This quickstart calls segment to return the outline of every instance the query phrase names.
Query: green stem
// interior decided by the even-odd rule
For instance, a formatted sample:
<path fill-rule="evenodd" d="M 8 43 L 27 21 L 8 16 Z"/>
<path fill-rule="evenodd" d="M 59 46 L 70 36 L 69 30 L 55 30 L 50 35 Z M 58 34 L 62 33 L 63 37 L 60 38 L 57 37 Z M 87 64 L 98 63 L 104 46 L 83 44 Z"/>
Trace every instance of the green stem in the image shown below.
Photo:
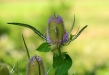
<path fill-rule="evenodd" d="M 61 51 L 60 47 L 57 47 L 60 58 L 62 55 L 61 56 Z"/>

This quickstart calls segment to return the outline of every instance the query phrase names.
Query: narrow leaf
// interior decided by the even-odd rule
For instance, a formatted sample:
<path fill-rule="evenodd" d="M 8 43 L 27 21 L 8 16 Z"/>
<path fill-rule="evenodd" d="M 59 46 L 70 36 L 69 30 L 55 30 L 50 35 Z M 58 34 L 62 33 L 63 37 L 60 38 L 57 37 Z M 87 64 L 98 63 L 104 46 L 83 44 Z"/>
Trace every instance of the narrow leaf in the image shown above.
<path fill-rule="evenodd" d="M 18 61 L 17 63 L 17 67 L 16 69 L 16 65 L 15 63 L 13 67 L 12 65 L 8 63 L 8 65 L 12 68 L 11 72 L 13 73 L 13 72 L 17 75 L 18 75 Z"/>
<path fill-rule="evenodd" d="M 75 16 L 74 14 L 74 19 L 73 24 L 69 32 L 69 35 L 71 33 L 74 27 L 75 21 Z"/>
<path fill-rule="evenodd" d="M 42 52 L 49 52 L 51 50 L 50 45 L 48 42 L 44 42 L 46 43 L 42 43 L 36 50 Z"/>
<path fill-rule="evenodd" d="M 6 23 L 9 24 L 17 25 L 25 27 L 32 29 L 35 33 L 41 37 L 41 38 L 46 40 L 46 37 L 35 28 L 33 26 L 26 24 L 21 23 L 17 23 L 11 22 L 13 23 Z"/>
<path fill-rule="evenodd" d="M 29 60 L 30 56 L 26 43 L 25 42 L 25 40 L 23 35 L 22 33 L 22 38 L 25 46 L 28 58 Z"/>
<path fill-rule="evenodd" d="M 87 26 L 88 25 L 85 26 L 73 37 L 71 41 L 75 40 L 82 32 Z"/>

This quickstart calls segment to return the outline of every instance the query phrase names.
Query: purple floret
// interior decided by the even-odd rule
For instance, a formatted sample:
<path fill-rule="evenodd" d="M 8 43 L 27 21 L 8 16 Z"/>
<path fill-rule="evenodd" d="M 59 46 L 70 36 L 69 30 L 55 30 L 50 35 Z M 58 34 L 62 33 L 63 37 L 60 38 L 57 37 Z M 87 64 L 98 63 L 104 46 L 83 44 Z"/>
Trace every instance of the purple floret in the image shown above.
<path fill-rule="evenodd" d="M 68 33 L 66 33 L 63 38 L 63 43 L 67 42 L 68 38 Z"/>
<path fill-rule="evenodd" d="M 63 22 L 62 17 L 61 16 L 57 16 L 56 22 L 58 23 Z"/>
<path fill-rule="evenodd" d="M 52 22 L 53 20 L 58 23 L 63 22 L 62 17 L 58 15 L 55 17 L 54 15 L 50 17 L 48 21 L 48 24 Z"/>
<path fill-rule="evenodd" d="M 47 29 L 46 38 L 47 38 L 47 42 L 52 44 L 52 39 L 51 41 L 50 36 Z"/>
<path fill-rule="evenodd" d="M 51 23 L 52 19 L 53 21 L 53 16 L 51 16 L 48 21 L 48 24 Z"/>
<path fill-rule="evenodd" d="M 42 58 L 41 60 L 40 56 L 34 56 L 28 60 L 30 61 L 28 62 L 37 61 L 42 62 Z"/>
<path fill-rule="evenodd" d="M 36 61 L 36 56 L 33 56 L 33 57 L 29 59 L 29 62 Z"/>

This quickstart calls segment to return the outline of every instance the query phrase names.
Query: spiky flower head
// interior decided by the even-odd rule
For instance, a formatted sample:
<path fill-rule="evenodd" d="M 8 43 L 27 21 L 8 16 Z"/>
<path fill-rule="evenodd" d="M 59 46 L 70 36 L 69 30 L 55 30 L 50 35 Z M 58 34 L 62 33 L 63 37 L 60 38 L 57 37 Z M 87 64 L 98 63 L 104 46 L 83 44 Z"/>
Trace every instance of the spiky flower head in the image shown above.
<path fill-rule="evenodd" d="M 1 65 L 0 63 L 0 75 L 10 75 L 9 70 L 6 64 L 2 63 Z"/>
<path fill-rule="evenodd" d="M 41 60 L 40 56 L 34 56 L 30 58 L 28 62 L 26 73 L 26 75 L 46 75 L 45 69 L 42 59 Z"/>
<path fill-rule="evenodd" d="M 68 37 L 68 34 L 66 33 L 66 29 L 65 29 L 63 20 L 61 16 L 55 14 L 49 18 L 48 23 L 47 36 L 47 40 L 50 44 L 59 45 L 67 41 Z"/>

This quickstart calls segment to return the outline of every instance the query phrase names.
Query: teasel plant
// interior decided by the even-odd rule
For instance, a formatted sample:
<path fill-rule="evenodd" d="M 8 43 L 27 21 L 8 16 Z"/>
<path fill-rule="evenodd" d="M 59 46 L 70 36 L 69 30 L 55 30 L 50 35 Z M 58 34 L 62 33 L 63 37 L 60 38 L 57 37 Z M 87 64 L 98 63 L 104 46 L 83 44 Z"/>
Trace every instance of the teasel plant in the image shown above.
<path fill-rule="evenodd" d="M 1 62 L 0 65 L 0 75 L 18 75 L 18 62 L 13 65 L 9 64 L 10 63 Z"/>
<path fill-rule="evenodd" d="M 10 72 L 8 67 L 7 64 L 3 63 L 0 63 L 0 75 L 10 75 Z"/>
<path fill-rule="evenodd" d="M 74 27 L 75 23 L 75 14 L 74 16 L 74 20 L 70 30 L 67 33 L 65 26 L 64 27 L 64 22 L 61 16 L 54 13 L 49 19 L 48 22 L 48 26 L 46 32 L 46 36 L 45 36 L 38 30 L 34 27 L 28 24 L 21 23 L 11 22 L 6 24 L 8 24 L 21 26 L 26 27 L 32 30 L 40 37 L 44 40 L 46 40 L 35 50 L 42 52 L 50 52 L 50 50 L 53 54 L 53 64 L 52 66 L 54 69 L 53 75 L 68 75 L 68 71 L 71 67 L 73 62 L 71 58 L 67 52 L 63 52 L 62 49 L 63 46 L 67 46 L 68 45 L 73 41 L 82 33 L 85 28 L 87 28 L 87 25 L 86 25 L 81 29 L 79 31 L 79 27 L 78 29 L 76 33 L 77 34 L 72 35 L 74 34 L 71 33 Z M 48 75 L 48 72 L 45 72 L 45 68 L 42 62 L 42 60 L 40 56 L 36 56 L 36 55 L 30 58 L 29 52 L 24 39 L 23 34 L 22 36 L 23 40 L 25 45 L 27 54 L 29 59 L 26 72 L 26 75 Z"/>

